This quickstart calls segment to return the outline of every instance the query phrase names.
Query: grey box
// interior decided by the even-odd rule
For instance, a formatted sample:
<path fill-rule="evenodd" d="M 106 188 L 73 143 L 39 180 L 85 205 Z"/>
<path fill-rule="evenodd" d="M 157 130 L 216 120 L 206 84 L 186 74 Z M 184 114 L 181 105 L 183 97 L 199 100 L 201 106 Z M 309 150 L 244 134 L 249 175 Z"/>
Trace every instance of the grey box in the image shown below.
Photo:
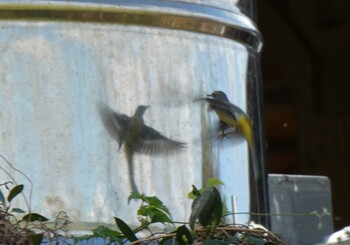
<path fill-rule="evenodd" d="M 322 243 L 326 237 L 333 233 L 333 222 L 331 196 L 331 186 L 330 181 L 327 177 L 321 176 L 284 175 L 279 174 L 271 174 L 268 176 L 269 198 L 271 218 L 271 230 L 275 233 L 281 234 L 282 239 L 289 245 L 308 245 Z M 313 212 L 322 213 L 327 210 L 330 214 L 320 217 L 310 214 Z"/>

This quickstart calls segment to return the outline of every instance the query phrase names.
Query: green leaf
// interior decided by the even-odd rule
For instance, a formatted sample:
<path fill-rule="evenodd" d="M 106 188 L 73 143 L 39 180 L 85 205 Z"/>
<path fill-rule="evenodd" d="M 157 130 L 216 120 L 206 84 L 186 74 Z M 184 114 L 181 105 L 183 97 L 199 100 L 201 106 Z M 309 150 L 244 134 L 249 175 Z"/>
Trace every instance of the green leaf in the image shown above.
<path fill-rule="evenodd" d="M 159 222 L 164 223 L 173 223 L 172 221 L 164 212 L 160 211 L 157 210 L 153 215 L 151 218 L 151 223 L 155 223 Z"/>
<path fill-rule="evenodd" d="M 182 245 L 192 244 L 192 237 L 189 231 L 185 225 L 179 226 L 176 232 L 176 238 L 179 244 Z"/>
<path fill-rule="evenodd" d="M 154 197 L 145 197 L 145 202 L 149 203 L 151 207 L 152 206 L 153 206 L 165 212 L 170 215 L 170 213 L 168 209 L 165 205 L 163 205 L 162 201 L 160 201 L 157 197 L 153 196 Z"/>
<path fill-rule="evenodd" d="M 145 206 L 141 206 L 137 211 L 137 214 L 141 216 L 147 216 L 152 217 L 154 214 L 156 210 L 154 207 Z"/>
<path fill-rule="evenodd" d="M 150 204 L 155 206 L 159 206 L 163 204 L 162 203 L 156 196 L 149 197 L 151 196 L 147 197 L 145 197 L 145 201 Z"/>
<path fill-rule="evenodd" d="M 196 197 L 197 199 L 197 196 L 193 194 L 192 190 L 191 193 L 190 191 L 187 195 L 188 198 L 194 200 Z"/>
<path fill-rule="evenodd" d="M 128 204 L 129 204 L 131 200 L 138 200 L 145 201 L 145 195 L 134 192 L 132 192 L 128 197 Z"/>
<path fill-rule="evenodd" d="M 44 222 L 50 220 L 45 217 L 39 214 L 35 213 L 30 213 L 26 215 L 22 218 L 22 221 L 32 222 L 37 221 Z"/>
<path fill-rule="evenodd" d="M 94 235 L 92 237 L 85 239 L 86 240 L 93 238 L 102 238 L 106 239 L 108 238 L 113 241 L 122 244 L 122 239 L 125 238 L 121 232 L 114 230 L 104 226 L 98 226 L 98 227 L 92 230 L 92 231 Z"/>
<path fill-rule="evenodd" d="M 198 218 L 201 225 L 206 226 L 210 223 L 212 213 L 214 196 L 212 191 L 211 188 L 207 188 L 203 193 L 203 194 L 198 197 L 194 200 L 192 205 L 192 209 L 189 222 L 190 224 L 191 229 L 193 229 L 196 221 Z"/>
<path fill-rule="evenodd" d="M 24 185 L 20 184 L 22 185 L 18 185 L 13 188 L 10 192 L 7 198 L 8 202 L 11 202 L 12 199 L 23 191 Z"/>
<path fill-rule="evenodd" d="M 198 197 L 198 195 L 199 197 L 201 193 L 200 192 L 196 187 L 197 186 L 192 185 L 192 191 L 187 194 L 189 195 L 187 195 L 189 199 L 194 199 Z"/>
<path fill-rule="evenodd" d="M 5 204 L 6 200 L 5 202 L 5 198 L 1 190 L 0 191 L 0 202 L 3 204 Z"/>
<path fill-rule="evenodd" d="M 224 183 L 218 179 L 214 178 L 210 178 L 212 179 L 209 179 L 207 184 L 210 188 L 211 187 L 218 185 L 224 185 Z"/>
<path fill-rule="evenodd" d="M 169 210 L 168 209 L 165 205 L 161 205 L 157 206 L 158 207 L 156 208 L 161 210 L 170 216 L 171 215 Z"/>
<path fill-rule="evenodd" d="M 116 231 L 104 226 L 98 226 L 98 227 L 92 230 L 92 231 L 94 234 L 104 238 L 111 237 L 123 237 L 123 234 L 120 232 Z"/>
<path fill-rule="evenodd" d="M 19 208 L 13 208 L 11 211 L 11 213 L 25 213 L 25 211 Z"/>
<path fill-rule="evenodd" d="M 32 244 L 35 245 L 40 245 L 42 241 L 43 237 L 43 235 L 41 234 L 32 234 L 31 236 Z"/>
<path fill-rule="evenodd" d="M 138 209 L 137 213 L 138 215 L 148 217 L 151 221 L 151 223 L 155 223 L 159 222 L 164 223 L 172 223 L 171 219 L 170 218 L 166 213 L 159 209 L 155 207 L 151 206 L 142 206 Z"/>
<path fill-rule="evenodd" d="M 115 230 L 113 230 L 105 226 L 99 226 L 92 230 L 93 234 L 81 236 L 77 236 L 73 237 L 72 238 L 74 242 L 73 244 L 87 244 L 82 242 L 86 241 L 85 242 L 91 239 L 98 238 L 109 239 L 110 243 L 114 242 L 118 244 L 123 244 L 123 241 L 125 238 L 122 233 L 119 232 Z"/>
<path fill-rule="evenodd" d="M 327 216 L 331 215 L 328 209 L 324 207 L 322 207 L 322 215 L 327 215 Z"/>
<path fill-rule="evenodd" d="M 138 240 L 137 238 L 131 229 L 125 222 L 118 218 L 114 217 L 115 220 L 117 225 L 120 230 L 124 235 L 130 242 L 133 242 Z"/>
<path fill-rule="evenodd" d="M 201 210 L 200 211 L 200 206 L 199 197 L 198 197 L 193 201 L 192 206 L 192 208 L 189 220 L 189 224 L 191 229 L 193 230 L 195 225 L 195 223 L 198 218 L 199 213 Z"/>
<path fill-rule="evenodd" d="M 230 243 L 219 240 L 206 240 L 201 244 L 204 245 L 226 245 L 230 244 Z"/>
<path fill-rule="evenodd" d="M 200 191 L 195 187 L 197 186 L 192 185 L 192 191 L 193 195 L 198 197 L 199 196 L 201 195 Z"/>
<path fill-rule="evenodd" d="M 201 212 L 199 214 L 198 219 L 199 223 L 203 226 L 208 226 L 212 220 L 213 215 L 214 203 L 214 198 L 213 187 L 209 187 L 211 188 L 208 188 L 208 193 L 210 193 L 210 195 L 208 199 L 203 203 L 203 208 Z"/>
<path fill-rule="evenodd" d="M 213 212 L 213 216 L 214 226 L 218 226 L 220 223 L 222 218 L 223 212 L 223 203 L 219 192 L 214 186 L 213 188 L 213 192 L 214 198 L 213 202 L 214 202 Z"/>

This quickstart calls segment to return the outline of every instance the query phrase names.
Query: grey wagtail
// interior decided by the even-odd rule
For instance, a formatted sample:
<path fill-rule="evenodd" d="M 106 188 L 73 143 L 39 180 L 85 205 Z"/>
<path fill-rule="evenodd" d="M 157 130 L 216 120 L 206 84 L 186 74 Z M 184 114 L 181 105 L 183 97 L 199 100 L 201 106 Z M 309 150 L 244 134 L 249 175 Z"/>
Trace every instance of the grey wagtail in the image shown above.
<path fill-rule="evenodd" d="M 150 106 L 139 105 L 136 110 L 133 116 L 130 117 L 124 114 L 121 114 L 113 110 L 103 103 L 99 103 L 98 109 L 104 125 L 111 137 L 116 140 L 120 149 L 124 143 L 125 156 L 128 164 L 130 184 L 133 192 L 139 193 L 134 179 L 133 170 L 133 155 L 136 153 L 150 155 L 173 153 L 186 146 L 184 143 L 178 142 L 167 138 L 156 130 L 144 124 L 143 116 L 146 110 Z"/>
<path fill-rule="evenodd" d="M 226 128 L 232 127 L 241 132 L 248 144 L 249 149 L 251 158 L 253 164 L 253 168 L 255 179 L 257 179 L 259 175 L 257 163 L 257 159 L 255 146 L 253 130 L 251 121 L 247 114 L 241 109 L 237 106 L 231 103 L 228 99 L 225 93 L 221 91 L 215 91 L 211 94 L 207 95 L 207 97 L 202 99 L 209 103 L 210 109 L 214 110 L 220 121 L 220 129 L 223 133 Z"/>

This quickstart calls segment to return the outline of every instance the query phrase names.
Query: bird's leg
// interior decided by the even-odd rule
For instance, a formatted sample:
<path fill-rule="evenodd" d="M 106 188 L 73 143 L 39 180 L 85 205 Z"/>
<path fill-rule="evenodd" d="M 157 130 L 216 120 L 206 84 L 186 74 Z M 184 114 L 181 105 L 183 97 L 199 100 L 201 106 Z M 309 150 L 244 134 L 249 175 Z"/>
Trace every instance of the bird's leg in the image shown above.
<path fill-rule="evenodd" d="M 223 138 L 225 127 L 224 122 L 220 120 L 219 123 L 218 133 L 217 138 L 220 140 L 224 139 Z"/>
<path fill-rule="evenodd" d="M 225 122 L 221 121 L 219 123 L 219 130 L 218 139 L 220 140 L 224 140 L 222 139 L 226 138 L 224 137 L 230 133 L 225 133 L 225 130 L 229 127 Z"/>
<path fill-rule="evenodd" d="M 218 136 L 219 139 L 222 140 L 224 139 L 227 134 L 224 132 L 226 130 L 222 129 L 221 130 L 221 131 Z"/>

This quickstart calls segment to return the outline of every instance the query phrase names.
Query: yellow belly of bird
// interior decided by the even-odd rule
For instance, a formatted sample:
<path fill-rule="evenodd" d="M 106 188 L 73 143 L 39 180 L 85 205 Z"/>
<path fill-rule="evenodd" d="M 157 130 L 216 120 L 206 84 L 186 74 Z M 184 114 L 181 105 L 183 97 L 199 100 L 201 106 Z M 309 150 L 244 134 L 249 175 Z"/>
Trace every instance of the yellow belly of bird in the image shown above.
<path fill-rule="evenodd" d="M 240 117 L 235 120 L 232 116 L 225 113 L 223 113 L 219 111 L 215 111 L 220 120 L 232 127 L 236 127 L 240 130 L 247 141 L 248 145 L 251 146 L 253 142 L 253 133 L 251 124 L 249 118 L 242 116 L 244 117 Z"/>
<path fill-rule="evenodd" d="M 231 116 L 226 114 L 227 113 L 223 113 L 219 111 L 215 111 L 217 115 L 220 119 L 220 120 L 224 122 L 230 126 L 232 127 L 236 127 L 236 123 L 235 119 Z"/>

